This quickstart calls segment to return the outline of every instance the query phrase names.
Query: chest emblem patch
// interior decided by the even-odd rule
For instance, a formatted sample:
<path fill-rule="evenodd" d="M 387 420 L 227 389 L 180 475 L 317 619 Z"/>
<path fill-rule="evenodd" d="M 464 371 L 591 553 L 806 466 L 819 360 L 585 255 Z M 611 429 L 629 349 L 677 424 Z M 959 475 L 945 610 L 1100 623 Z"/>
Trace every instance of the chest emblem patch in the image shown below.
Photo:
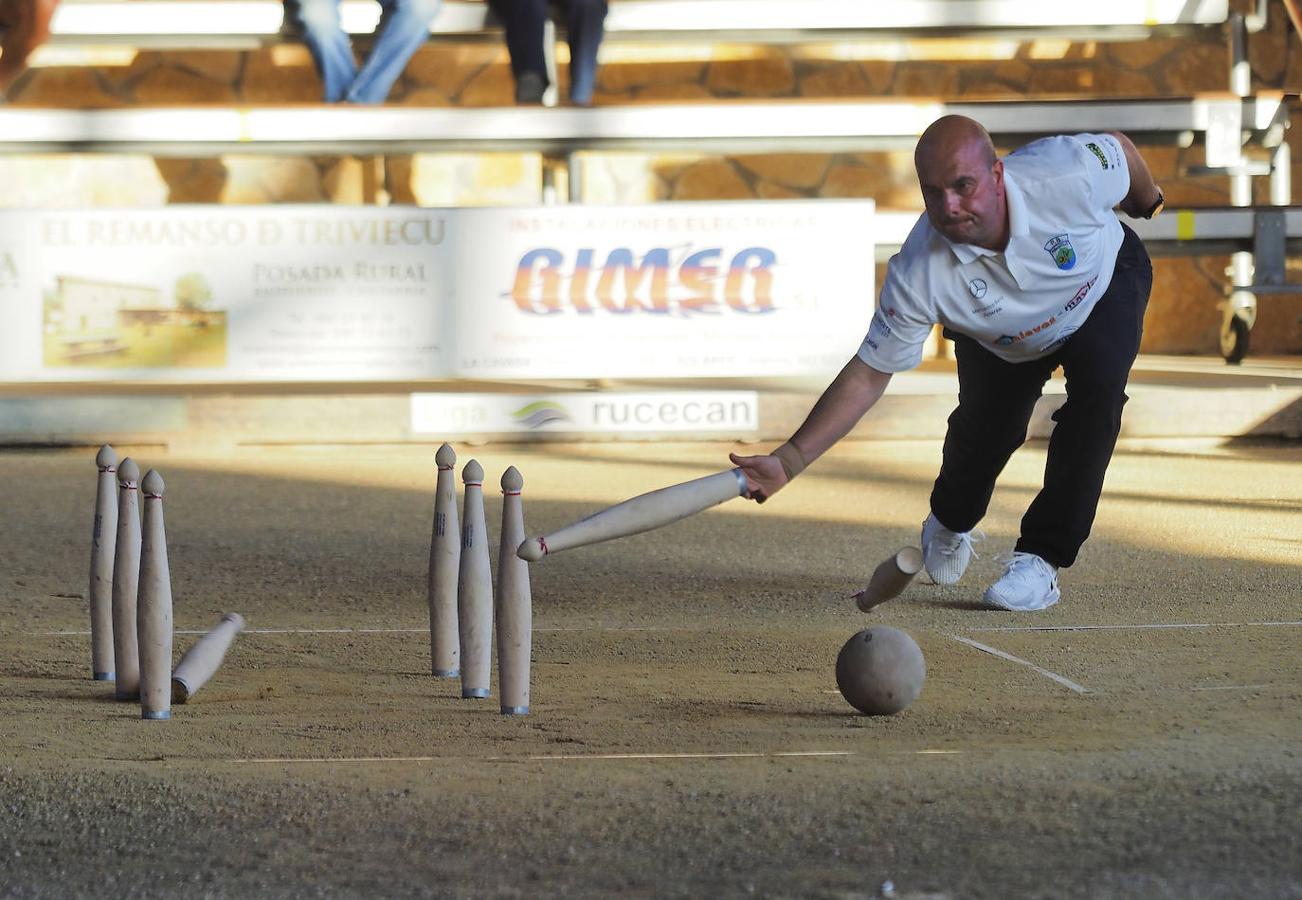
<path fill-rule="evenodd" d="M 1077 258 L 1068 234 L 1060 234 L 1052 238 L 1044 244 L 1044 248 L 1052 257 L 1058 269 L 1066 271 L 1071 269 L 1075 265 Z"/>
<path fill-rule="evenodd" d="M 968 288 L 971 295 L 978 300 L 984 297 L 987 292 L 988 288 L 987 282 L 983 279 L 979 278 L 974 278 L 968 282 Z"/>

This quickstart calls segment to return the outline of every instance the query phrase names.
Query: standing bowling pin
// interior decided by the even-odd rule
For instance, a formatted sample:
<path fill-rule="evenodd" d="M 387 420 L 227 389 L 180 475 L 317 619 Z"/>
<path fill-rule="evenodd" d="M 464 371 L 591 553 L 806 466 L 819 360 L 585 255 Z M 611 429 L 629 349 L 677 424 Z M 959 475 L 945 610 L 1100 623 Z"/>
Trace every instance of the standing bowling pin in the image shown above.
<path fill-rule="evenodd" d="M 472 458 L 461 472 L 465 488 L 458 585 L 458 610 L 462 691 L 462 698 L 484 698 L 490 695 L 493 602 L 490 559 L 485 520 L 483 493 L 483 467 Z"/>
<path fill-rule="evenodd" d="M 458 519 L 454 468 L 456 455 L 452 447 L 445 442 L 435 454 L 438 469 L 428 577 L 428 594 L 432 674 L 436 677 L 455 677 L 459 675 L 459 649 L 457 596 L 461 548 L 461 537 Z"/>
<path fill-rule="evenodd" d="M 150 469 L 141 483 L 143 498 L 143 519 L 137 617 L 140 669 L 139 688 L 143 719 L 161 720 L 170 719 L 170 692 L 173 632 L 172 600 L 163 509 L 164 480 L 156 470 Z"/>
<path fill-rule="evenodd" d="M 114 665 L 112 591 L 118 512 L 117 454 L 107 443 L 99 451 L 95 459 L 98 471 L 96 502 L 93 528 L 88 597 L 91 623 L 92 678 L 98 681 L 114 681 Z"/>
<path fill-rule="evenodd" d="M 529 564 L 517 555 L 516 550 L 525 538 L 521 494 L 523 479 L 516 467 L 510 466 L 502 477 L 503 505 L 497 576 L 497 643 L 501 712 L 505 715 L 526 715 L 529 710 L 530 653 L 532 627 Z"/>
<path fill-rule="evenodd" d="M 137 601 L 141 548 L 141 530 L 138 493 L 139 471 L 137 464 L 129 457 L 122 460 L 118 468 L 118 514 L 112 585 L 112 612 L 115 672 L 115 698 L 120 701 L 133 701 L 139 698 L 139 663 L 137 637 Z"/>
<path fill-rule="evenodd" d="M 226 613 L 218 625 L 201 637 L 182 657 L 172 674 L 172 703 L 184 704 L 207 682 L 220 666 L 226 653 L 238 632 L 242 630 L 246 622 L 239 613 Z"/>

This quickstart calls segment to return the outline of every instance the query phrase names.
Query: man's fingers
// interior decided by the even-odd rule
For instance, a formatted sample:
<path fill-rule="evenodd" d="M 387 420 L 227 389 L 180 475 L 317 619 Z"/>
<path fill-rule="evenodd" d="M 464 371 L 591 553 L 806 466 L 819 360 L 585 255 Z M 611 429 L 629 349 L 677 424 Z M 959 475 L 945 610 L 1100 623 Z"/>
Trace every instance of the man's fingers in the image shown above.
<path fill-rule="evenodd" d="M 746 496 L 758 503 L 762 503 L 766 500 L 767 496 L 753 475 L 750 462 L 757 457 L 742 457 L 730 452 L 729 458 L 732 463 L 740 468 L 746 480 L 747 488 Z"/>

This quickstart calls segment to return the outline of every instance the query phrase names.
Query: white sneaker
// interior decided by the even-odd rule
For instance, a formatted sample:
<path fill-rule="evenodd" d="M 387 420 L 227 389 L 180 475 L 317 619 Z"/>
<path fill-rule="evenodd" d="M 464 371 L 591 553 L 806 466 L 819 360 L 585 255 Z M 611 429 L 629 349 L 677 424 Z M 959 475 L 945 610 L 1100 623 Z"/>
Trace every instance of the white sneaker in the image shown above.
<path fill-rule="evenodd" d="M 982 538 L 975 532 L 956 532 L 948 530 L 935 518 L 934 514 L 929 514 L 922 527 L 921 540 L 926 571 L 935 583 L 941 585 L 951 585 L 957 583 L 964 573 L 973 556 L 973 540 Z"/>
<path fill-rule="evenodd" d="M 1023 552 L 1013 552 L 1009 558 L 999 558 L 1007 564 L 1004 573 L 985 593 L 984 602 L 989 607 L 1010 611 L 1032 611 L 1045 609 L 1057 603 L 1060 597 L 1060 592 L 1057 582 L 1057 568 L 1037 555 Z"/>

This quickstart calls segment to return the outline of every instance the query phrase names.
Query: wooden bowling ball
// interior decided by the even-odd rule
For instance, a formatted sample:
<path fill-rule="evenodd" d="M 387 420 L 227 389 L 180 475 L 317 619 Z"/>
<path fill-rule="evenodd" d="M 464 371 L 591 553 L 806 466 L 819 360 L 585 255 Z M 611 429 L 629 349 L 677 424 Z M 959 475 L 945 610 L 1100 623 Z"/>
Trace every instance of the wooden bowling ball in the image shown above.
<path fill-rule="evenodd" d="M 854 708 L 868 715 L 891 715 L 908 707 L 920 695 L 926 675 L 926 666 L 921 650 L 911 636 L 901 630 L 885 626 L 874 626 L 859 631 L 845 643 L 838 655 L 835 669 L 837 685 L 842 695 Z"/>

